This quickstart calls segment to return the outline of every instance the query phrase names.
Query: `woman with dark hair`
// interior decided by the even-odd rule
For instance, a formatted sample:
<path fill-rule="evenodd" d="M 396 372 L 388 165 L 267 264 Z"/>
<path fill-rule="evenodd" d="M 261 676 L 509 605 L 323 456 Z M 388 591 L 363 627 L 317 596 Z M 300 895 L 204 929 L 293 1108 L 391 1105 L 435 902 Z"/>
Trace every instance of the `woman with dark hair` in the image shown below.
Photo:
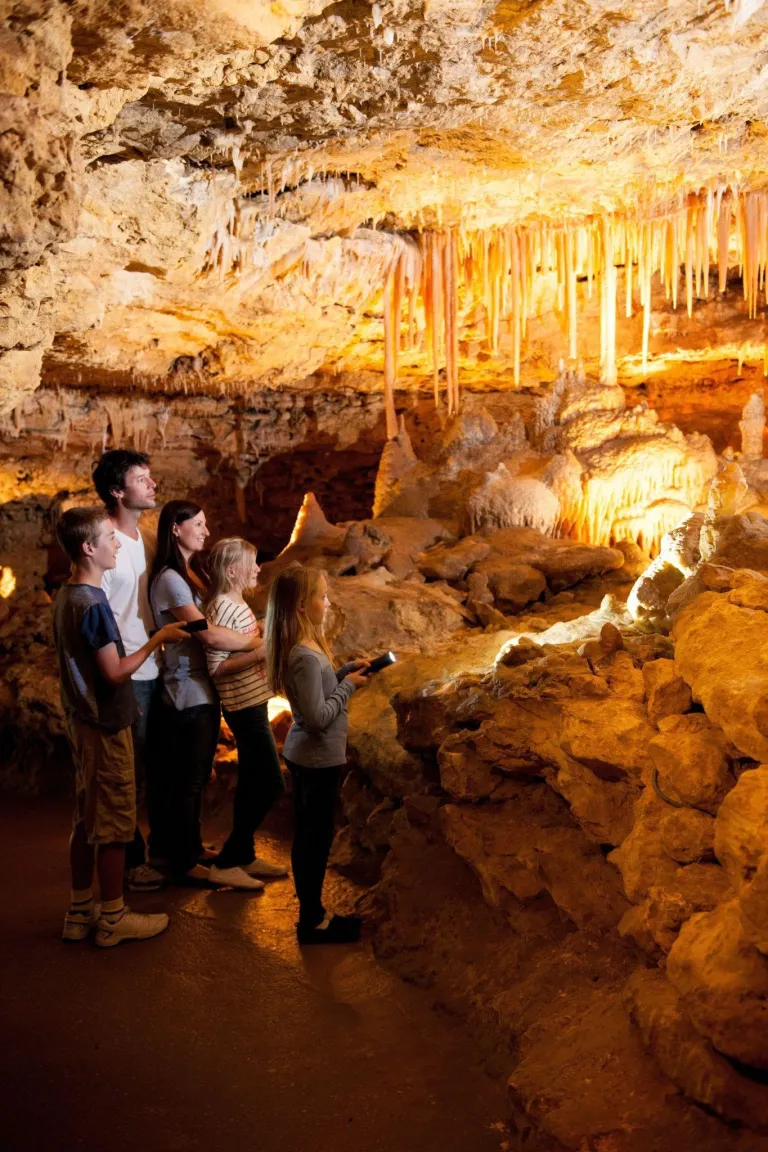
<path fill-rule="evenodd" d="M 164 777 L 154 781 L 148 799 L 150 822 L 150 851 L 153 859 L 165 859 L 175 874 L 206 880 L 209 874 L 201 862 L 204 853 L 200 828 L 202 795 L 211 773 L 220 728 L 220 704 L 208 671 L 204 645 L 230 652 L 245 652 L 262 644 L 259 635 L 247 635 L 210 624 L 206 629 L 165 650 L 163 673 L 163 710 L 161 721 L 165 754 L 161 759 Z M 185 623 L 205 620 L 201 608 L 208 591 L 202 553 L 209 533 L 203 510 L 194 502 L 178 500 L 165 503 L 159 518 L 156 554 L 151 573 L 150 601 L 157 628 L 174 621 Z M 228 878 L 228 886 L 261 891 L 263 884 L 243 872 L 242 877 Z"/>

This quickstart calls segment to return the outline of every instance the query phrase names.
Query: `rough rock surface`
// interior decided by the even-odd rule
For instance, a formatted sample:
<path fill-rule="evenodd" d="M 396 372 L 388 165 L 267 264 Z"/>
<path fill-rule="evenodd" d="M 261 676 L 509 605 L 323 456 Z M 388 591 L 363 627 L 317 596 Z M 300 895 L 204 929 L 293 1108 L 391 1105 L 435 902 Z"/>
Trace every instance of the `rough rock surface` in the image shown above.
<path fill-rule="evenodd" d="M 245 393 L 253 379 L 305 378 L 318 368 L 360 367 L 381 353 L 368 329 L 367 306 L 380 285 L 382 243 L 353 235 L 355 227 L 382 218 L 398 227 L 460 222 L 486 225 L 546 216 L 635 208 L 657 175 L 662 186 L 697 190 L 713 179 L 752 181 L 762 172 L 760 122 L 752 93 L 759 80 L 766 13 L 754 3 L 667 6 L 657 0 L 620 21 L 607 23 L 597 0 L 564 17 L 563 3 L 527 9 L 480 0 L 331 5 L 322 0 L 269 4 L 134 2 L 115 8 L 102 1 L 88 5 L 10 3 L 2 8 L 7 169 L 2 218 L 13 222 L 0 247 L 11 276 L 45 256 L 50 278 L 45 292 L 23 279 L 5 282 L 13 311 L 25 314 L 26 338 L 6 343 L 4 403 L 11 405 L 40 378 L 113 373 L 125 378 L 133 367 L 153 383 L 172 377 L 179 360 L 214 380 L 224 367 L 228 384 Z M 551 310 L 531 335 L 532 365 L 547 344 L 562 352 L 563 338 Z M 655 325 L 657 344 L 678 348 L 674 321 Z M 367 275 L 355 276 L 355 264 L 370 262 Z M 294 324 L 299 301 L 307 322 Z"/>
<path fill-rule="evenodd" d="M 700 701 L 710 719 L 722 729 L 741 754 L 759 760 L 768 760 L 768 615 L 730 602 L 730 596 L 706 591 L 679 615 L 673 629 L 676 664 L 680 674 L 690 686 L 694 699 Z"/>
<path fill-rule="evenodd" d="M 668 957 L 667 970 L 670 981 L 679 993 L 693 1024 L 712 1044 L 716 1050 L 746 1065 L 765 1070 L 768 1062 L 768 961 L 747 938 L 742 928 L 737 901 L 732 901 L 711 912 L 693 916 L 683 928 Z"/>
<path fill-rule="evenodd" d="M 377 947 L 403 974 L 432 988 L 436 999 L 463 1015 L 495 1060 L 512 1045 L 510 1092 L 520 1133 L 533 1128 L 546 1147 L 582 1149 L 586 1131 L 602 1138 L 610 1129 L 612 1149 L 672 1148 L 682 1140 L 706 1148 L 760 1149 L 766 1137 L 765 1026 L 762 1017 L 768 946 L 765 769 L 751 762 L 702 697 L 703 711 L 693 702 L 699 694 L 678 640 L 639 633 L 619 617 L 618 627 L 598 611 L 551 630 L 559 643 L 513 637 L 502 642 L 496 661 L 425 656 L 411 672 L 397 664 L 379 684 L 374 706 L 387 721 L 387 745 L 376 745 L 367 732 L 354 736 L 356 788 L 372 788 L 378 762 L 398 750 L 410 768 L 387 780 L 387 848 L 379 839 L 375 851 L 382 878 L 367 901 L 379 920 Z M 752 587 L 755 575 L 731 572 L 722 592 L 700 596 L 680 618 L 706 620 L 715 600 L 749 618 L 733 640 L 730 666 L 744 668 L 764 609 L 729 602 L 734 590 Z M 350 804 L 347 840 L 369 845 L 370 803 L 385 793 L 376 788 L 359 818 Z M 371 719 L 362 693 L 355 703 L 366 730 Z"/>
<path fill-rule="evenodd" d="M 39 787 L 66 767 L 51 650 L 49 593 L 67 573 L 51 542 L 59 509 L 90 501 L 89 465 L 107 445 L 151 450 L 163 497 L 200 497 L 219 532 L 244 532 L 273 556 L 285 545 L 306 492 L 305 525 L 271 569 L 297 558 L 328 569 L 335 611 L 328 624 L 340 654 L 395 647 L 403 658 L 354 697 L 337 864 L 381 880 L 369 897 L 379 952 L 469 1024 L 494 1070 L 507 1075 L 520 1144 L 577 1152 L 765 1152 L 768 857 L 761 763 L 768 760 L 763 627 L 768 609 L 768 467 L 761 458 L 764 349 L 765 118 L 762 103 L 768 10 L 756 0 L 649 0 L 637 6 L 383 0 L 372 3 L 128 0 L 0 2 L 0 387 L 0 529 L 0 606 L 0 712 L 5 783 Z M 430 347 L 435 318 L 409 297 L 419 274 L 415 238 L 446 241 L 445 277 L 474 267 L 479 290 L 434 297 L 447 337 L 433 376 Z M 667 216 L 687 250 L 663 276 L 644 276 Z M 717 276 L 705 245 L 723 201 L 737 224 Z M 545 237 L 552 270 L 510 275 Z M 461 414 L 444 409 L 452 372 L 460 382 Z M 399 324 L 388 306 L 404 288 L 410 299 Z M 524 291 L 524 332 L 511 318 Z M 637 580 L 625 612 L 625 582 Z"/>

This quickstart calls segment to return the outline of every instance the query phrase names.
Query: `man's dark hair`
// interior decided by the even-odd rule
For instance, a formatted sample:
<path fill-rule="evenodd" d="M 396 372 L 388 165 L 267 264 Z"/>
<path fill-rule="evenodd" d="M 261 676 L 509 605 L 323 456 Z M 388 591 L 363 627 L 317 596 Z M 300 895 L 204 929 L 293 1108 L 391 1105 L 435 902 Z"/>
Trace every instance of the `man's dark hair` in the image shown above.
<path fill-rule="evenodd" d="M 99 496 L 110 513 L 114 512 L 118 506 L 113 492 L 124 490 L 126 473 L 135 466 L 149 466 L 149 457 L 144 453 L 132 450 L 117 449 L 105 452 L 92 472 L 93 483 Z"/>

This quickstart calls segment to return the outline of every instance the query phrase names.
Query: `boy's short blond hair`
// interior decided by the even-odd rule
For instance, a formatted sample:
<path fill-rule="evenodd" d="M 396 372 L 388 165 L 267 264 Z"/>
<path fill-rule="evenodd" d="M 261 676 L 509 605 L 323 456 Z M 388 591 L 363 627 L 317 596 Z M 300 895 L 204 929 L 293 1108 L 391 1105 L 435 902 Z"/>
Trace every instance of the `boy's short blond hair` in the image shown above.
<path fill-rule="evenodd" d="M 104 507 L 77 507 L 69 509 L 62 514 L 56 527 L 57 538 L 71 562 L 76 563 L 82 559 L 84 544 L 93 542 L 97 539 L 101 525 L 110 518 Z"/>

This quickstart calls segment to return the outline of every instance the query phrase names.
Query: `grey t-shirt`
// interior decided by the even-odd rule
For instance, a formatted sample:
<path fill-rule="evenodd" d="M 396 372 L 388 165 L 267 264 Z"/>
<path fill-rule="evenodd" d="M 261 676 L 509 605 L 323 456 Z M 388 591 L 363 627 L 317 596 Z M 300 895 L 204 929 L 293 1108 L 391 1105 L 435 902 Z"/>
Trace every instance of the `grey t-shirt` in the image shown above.
<path fill-rule="evenodd" d="M 161 673 L 165 696 L 175 709 L 181 710 L 205 704 L 218 704 L 218 699 L 213 684 L 208 674 L 205 650 L 201 642 L 193 636 L 186 640 L 167 645 L 164 649 L 163 667 Z M 164 568 L 151 584 L 150 602 L 156 626 L 160 628 L 177 620 L 170 608 L 193 604 L 200 609 L 200 598 L 181 575 L 171 568 Z"/>
<path fill-rule="evenodd" d="M 317 768 L 339 766 L 345 764 L 348 721 L 347 704 L 356 687 L 348 681 L 342 683 L 351 666 L 346 664 L 337 672 L 324 654 L 300 644 L 290 653 L 285 688 L 293 718 L 293 723 L 285 740 L 283 752 L 285 759 L 303 767 Z"/>
<path fill-rule="evenodd" d="M 136 717 L 136 703 L 130 680 L 118 685 L 111 685 L 100 672 L 94 655 L 97 651 L 114 643 L 121 658 L 125 656 L 125 650 L 112 610 L 102 589 L 86 584 L 66 584 L 60 588 L 56 596 L 53 617 L 53 634 L 58 657 L 62 706 L 66 714 L 114 733 L 130 726 Z"/>

